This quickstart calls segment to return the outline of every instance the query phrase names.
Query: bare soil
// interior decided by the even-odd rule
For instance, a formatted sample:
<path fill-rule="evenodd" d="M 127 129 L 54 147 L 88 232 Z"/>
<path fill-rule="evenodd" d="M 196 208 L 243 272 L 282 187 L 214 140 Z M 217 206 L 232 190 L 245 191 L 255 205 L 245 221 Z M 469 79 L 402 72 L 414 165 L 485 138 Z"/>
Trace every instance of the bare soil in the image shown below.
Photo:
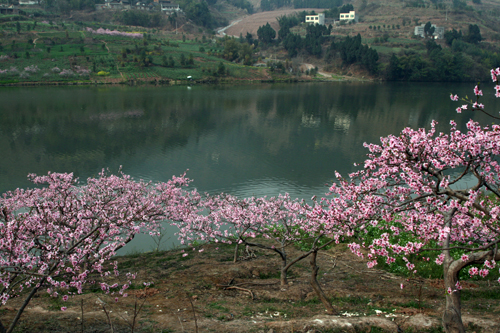
<path fill-rule="evenodd" d="M 115 296 L 102 294 L 97 286 L 82 295 L 74 296 L 65 302 L 58 298 L 52 298 L 40 291 L 26 309 L 17 328 L 18 332 L 267 332 L 425 332 L 431 329 L 439 333 L 440 318 L 444 303 L 444 289 L 441 280 L 410 280 L 376 269 L 368 269 L 364 261 L 351 254 L 344 244 L 322 253 L 319 257 L 320 283 L 336 310 L 338 315 L 326 316 L 324 307 L 315 295 L 308 281 L 310 273 L 308 258 L 291 268 L 289 286 L 279 286 L 279 259 L 273 254 L 257 249 L 251 257 L 242 252 L 239 262 L 233 263 L 233 247 L 227 246 L 204 245 L 183 258 L 181 250 L 148 253 L 118 258 L 121 272 L 138 272 L 137 277 L 126 298 L 121 297 L 115 303 Z M 463 300 L 464 321 L 473 332 L 497 332 L 500 328 L 500 306 L 497 299 L 488 298 L 488 293 L 499 294 L 500 289 L 495 282 L 482 281 L 465 284 L 465 289 L 479 297 Z M 4 324 L 9 324 L 22 302 L 22 298 L 13 298 L 0 309 L 0 318 Z M 144 282 L 154 282 L 148 287 L 144 287 Z M 407 286 L 403 289 L 399 288 L 401 283 Z M 63 306 L 67 307 L 66 311 L 59 310 Z"/>
<path fill-rule="evenodd" d="M 277 18 L 284 15 L 288 15 L 299 12 L 304 11 L 309 11 L 314 10 L 317 12 L 322 12 L 322 9 L 282 9 L 278 10 L 258 13 L 235 20 L 231 26 L 225 30 L 225 33 L 230 36 L 239 37 L 241 33 L 245 37 L 248 32 L 252 34 L 254 38 L 257 38 L 257 31 L 260 26 L 265 26 L 268 22 L 274 30 L 278 33 L 279 26 Z"/>

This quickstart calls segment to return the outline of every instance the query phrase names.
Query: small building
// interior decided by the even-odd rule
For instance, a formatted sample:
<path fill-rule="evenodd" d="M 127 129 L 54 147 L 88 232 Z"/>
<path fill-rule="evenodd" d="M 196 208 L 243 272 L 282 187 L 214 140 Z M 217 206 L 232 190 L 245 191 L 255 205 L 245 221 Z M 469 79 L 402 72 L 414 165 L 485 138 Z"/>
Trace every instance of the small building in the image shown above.
<path fill-rule="evenodd" d="M 0 14 L 2 14 L 7 15 L 12 14 L 16 15 L 19 14 L 19 10 L 16 6 L 12 5 L 0 5 Z"/>
<path fill-rule="evenodd" d="M 96 10 L 118 10 L 129 9 L 131 8 L 130 4 L 130 0 L 105 0 L 105 4 L 96 4 L 95 6 Z"/>
<path fill-rule="evenodd" d="M 437 27 L 436 25 L 432 24 L 431 27 L 434 27 L 435 30 L 433 36 L 434 39 L 443 39 L 444 37 L 444 27 Z M 414 30 L 414 34 L 415 36 L 419 36 L 423 38 L 426 38 L 424 29 L 425 25 L 426 24 L 421 24 L 420 26 L 416 26 Z"/>
<path fill-rule="evenodd" d="M 306 23 L 314 24 L 325 25 L 325 14 L 323 13 L 319 13 L 321 14 L 313 15 L 306 15 L 305 20 Z"/>
<path fill-rule="evenodd" d="M 162 0 L 159 1 L 162 13 L 168 14 L 170 13 L 177 12 L 181 11 L 179 4 L 171 2 L 172 1 L 165 0 L 161 1 Z"/>
<path fill-rule="evenodd" d="M 348 13 L 340 13 L 339 18 L 340 21 L 345 21 L 349 22 L 351 21 L 358 22 L 359 19 L 358 18 L 355 12 L 356 11 L 351 11 Z"/>
<path fill-rule="evenodd" d="M 19 0 L 19 5 L 22 6 L 39 5 L 39 1 L 37 0 Z"/>
<path fill-rule="evenodd" d="M 136 2 L 135 7 L 136 10 L 149 11 L 153 11 L 154 9 L 154 5 L 151 3 L 140 2 Z"/>

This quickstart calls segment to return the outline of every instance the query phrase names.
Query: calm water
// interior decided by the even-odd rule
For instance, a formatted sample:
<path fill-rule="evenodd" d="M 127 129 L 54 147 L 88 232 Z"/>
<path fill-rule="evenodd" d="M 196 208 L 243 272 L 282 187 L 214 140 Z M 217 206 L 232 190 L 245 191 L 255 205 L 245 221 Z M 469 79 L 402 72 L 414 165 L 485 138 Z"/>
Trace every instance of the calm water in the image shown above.
<path fill-rule="evenodd" d="M 70 87 L 0 88 L 0 192 L 31 185 L 26 179 L 27 173 L 73 172 L 82 179 L 95 175 L 104 167 L 114 171 L 123 165 L 123 171 L 138 179 L 164 181 L 189 169 L 188 176 L 194 180 L 193 186 L 202 192 L 228 192 L 239 196 L 270 195 L 287 192 L 296 197 L 309 198 L 313 195 L 324 195 L 336 169 L 344 174 L 353 170 L 353 162 L 363 162 L 365 152 L 362 142 L 378 142 L 380 137 L 399 132 L 405 127 L 428 127 L 432 119 L 437 119 L 446 131 L 450 118 L 462 124 L 472 116 L 484 124 L 492 123 L 487 117 L 471 114 L 458 115 L 453 111 L 459 105 L 448 98 L 451 92 L 471 95 L 473 86 L 441 84 L 320 83 L 313 84 L 260 85 L 229 87 L 196 86 L 190 87 Z M 153 246 L 144 239 L 128 247 L 134 250 L 149 250 Z M 492 110 L 500 110 L 500 104 L 489 96 L 482 101 Z M 491 95 L 493 88 L 488 85 L 484 94 Z"/>

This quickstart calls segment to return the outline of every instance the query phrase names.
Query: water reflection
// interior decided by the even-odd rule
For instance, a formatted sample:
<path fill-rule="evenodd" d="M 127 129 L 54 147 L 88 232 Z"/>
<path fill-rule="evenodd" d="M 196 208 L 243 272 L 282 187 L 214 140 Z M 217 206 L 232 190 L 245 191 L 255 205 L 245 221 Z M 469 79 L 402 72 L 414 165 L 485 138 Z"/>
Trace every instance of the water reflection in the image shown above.
<path fill-rule="evenodd" d="M 194 86 L 189 90 L 184 87 L 72 87 L 6 88 L 0 89 L 0 192 L 30 185 L 25 179 L 28 173 L 73 172 L 82 178 L 95 176 L 103 167 L 115 171 L 122 165 L 125 172 L 135 177 L 156 181 L 164 181 L 189 169 L 188 175 L 195 180 L 193 184 L 201 191 L 228 192 L 241 196 L 260 195 L 275 195 L 281 192 L 304 198 L 324 193 L 336 169 L 344 174 L 353 170 L 353 163 L 363 161 L 366 152 L 362 142 L 378 142 L 380 137 L 399 132 L 406 126 L 428 127 L 432 119 L 439 120 L 442 130 L 447 129 L 451 117 L 463 126 L 471 114 L 458 115 L 453 111 L 457 106 L 447 98 L 450 92 L 466 95 L 472 92 L 471 85 L 347 83 L 299 84 L 226 87 Z M 493 110 L 499 109 L 496 101 L 489 96 L 482 102 Z M 472 115 L 485 125 L 492 120 L 480 115 Z"/>

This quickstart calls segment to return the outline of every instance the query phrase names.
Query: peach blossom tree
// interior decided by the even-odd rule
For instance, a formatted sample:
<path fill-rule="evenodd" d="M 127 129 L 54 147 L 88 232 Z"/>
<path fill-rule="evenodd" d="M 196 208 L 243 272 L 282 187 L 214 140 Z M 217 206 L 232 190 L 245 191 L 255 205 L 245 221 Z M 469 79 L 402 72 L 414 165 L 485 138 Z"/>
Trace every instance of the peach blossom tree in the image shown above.
<path fill-rule="evenodd" d="M 29 175 L 30 180 L 38 187 L 31 189 L 18 189 L 4 194 L 0 201 L 0 283 L 2 287 L 0 294 L 2 305 L 12 297 L 24 297 L 24 302 L 7 330 L 0 322 L 0 332 L 12 332 L 25 308 L 33 296 L 43 288 L 52 296 L 64 295 L 62 300 L 67 300 L 69 295 L 82 293 L 83 287 L 87 282 L 98 283 L 105 293 L 113 292 L 124 295 L 133 275 L 128 276 L 128 282 L 121 286 L 105 283 L 104 277 L 119 274 L 117 263 L 112 260 L 117 250 L 132 240 L 136 234 L 143 232 L 156 233 L 162 221 L 181 219 L 191 208 L 191 193 L 183 189 L 190 182 L 185 176 L 175 177 L 165 183 L 152 183 L 134 180 L 125 174 L 107 175 L 104 171 L 96 178 L 88 178 L 86 184 L 80 184 L 73 174 L 53 173 L 43 176 Z"/>
<path fill-rule="evenodd" d="M 446 332 L 465 332 L 461 317 L 461 309 L 459 272 L 468 268 L 468 274 L 486 277 L 492 269 L 498 269 L 497 262 L 500 258 L 498 247 L 500 240 L 500 166 L 498 162 L 500 155 L 500 125 L 482 126 L 470 119 L 466 131 L 460 131 L 455 122 L 450 121 L 450 133 L 437 133 L 436 122 L 432 122 L 430 130 L 405 128 L 398 136 L 392 135 L 382 138 L 380 144 L 365 144 L 369 152 L 362 169 L 344 178 L 337 173 L 337 182 L 329 188 L 333 198 L 323 199 L 322 206 L 317 206 L 310 216 L 324 224 L 326 230 L 337 237 L 344 236 L 357 236 L 349 246 L 354 253 L 367 258 L 369 267 L 376 266 L 378 258 L 385 258 L 386 264 L 394 263 L 397 256 L 405 261 L 408 270 L 415 271 L 415 266 L 409 255 L 426 251 L 436 251 L 438 255 L 435 264 L 442 265 L 445 288 L 446 305 L 443 315 L 443 326 Z M 457 111 L 470 110 L 483 111 L 485 106 L 478 102 L 482 92 L 476 85 L 474 92 L 478 99 L 474 101 L 467 100 Z M 366 245 L 363 235 L 370 228 L 379 228 L 381 235 Z M 492 70 L 492 78 L 495 83 L 500 74 L 500 69 Z M 412 235 L 414 240 L 401 240 L 402 233 Z M 496 97 L 500 97 L 500 85 L 495 85 Z M 451 99 L 457 101 L 459 97 L 452 94 Z"/>

